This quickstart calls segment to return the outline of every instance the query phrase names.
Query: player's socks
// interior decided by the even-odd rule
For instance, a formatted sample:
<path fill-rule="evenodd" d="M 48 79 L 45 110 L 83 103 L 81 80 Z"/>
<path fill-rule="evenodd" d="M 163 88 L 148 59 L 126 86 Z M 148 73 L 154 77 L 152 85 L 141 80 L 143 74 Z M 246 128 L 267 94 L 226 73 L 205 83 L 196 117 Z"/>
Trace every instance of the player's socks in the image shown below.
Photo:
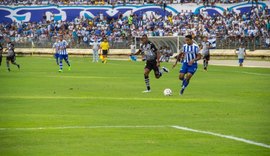
<path fill-rule="evenodd" d="M 189 82 L 185 79 L 182 81 L 182 87 L 179 93 L 179 95 L 183 95 L 184 91 L 187 86 Z"/>
<path fill-rule="evenodd" d="M 187 79 L 183 79 L 182 82 L 181 88 L 182 87 L 184 87 L 184 83 L 186 80 Z"/>
<path fill-rule="evenodd" d="M 204 70 L 207 71 L 208 61 L 207 60 L 203 60 L 203 62 Z"/>
<path fill-rule="evenodd" d="M 183 82 L 183 84 L 182 84 L 185 89 L 188 85 L 189 83 L 189 81 L 188 80 L 184 79 Z"/>
<path fill-rule="evenodd" d="M 102 54 L 102 56 L 101 59 L 103 64 L 105 62 L 105 58 Z"/>
<path fill-rule="evenodd" d="M 67 59 L 65 59 L 65 62 L 69 65 L 67 66 L 71 66 L 69 60 Z"/>
<path fill-rule="evenodd" d="M 59 68 L 60 66 L 59 73 L 61 69 L 61 72 L 63 68 L 63 64 L 61 60 L 59 63 Z"/>
<path fill-rule="evenodd" d="M 145 80 L 145 85 L 146 83 L 147 90 L 150 90 L 150 83 L 149 76 L 144 76 Z"/>
<path fill-rule="evenodd" d="M 10 65 L 8 61 L 6 63 L 9 73 L 10 71 Z"/>

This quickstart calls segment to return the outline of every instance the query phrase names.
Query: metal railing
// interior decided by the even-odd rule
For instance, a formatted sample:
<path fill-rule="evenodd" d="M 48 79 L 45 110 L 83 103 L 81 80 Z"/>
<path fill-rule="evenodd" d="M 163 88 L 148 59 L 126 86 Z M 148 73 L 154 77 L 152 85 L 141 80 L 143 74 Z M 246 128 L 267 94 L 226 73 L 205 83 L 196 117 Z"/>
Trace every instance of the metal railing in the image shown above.
<path fill-rule="evenodd" d="M 216 38 L 216 45 L 215 49 L 234 49 L 239 48 L 240 44 L 244 44 L 244 46 L 248 49 L 252 51 L 260 49 L 269 49 L 270 51 L 270 38 L 268 42 L 267 39 L 259 36 L 257 37 L 251 37 L 239 38 L 235 37 L 219 38 L 221 37 Z M 25 38 L 18 41 L 17 42 L 15 38 L 11 38 L 9 39 L 15 43 L 15 47 L 20 48 L 51 48 L 52 46 L 55 41 L 54 39 L 42 38 L 37 39 Z M 111 50 L 112 49 L 129 49 L 131 44 L 132 40 L 131 38 L 124 38 L 120 40 L 119 39 L 115 40 L 109 40 Z M 88 41 L 87 42 L 70 39 L 71 40 L 67 40 L 70 46 L 70 48 L 78 48 L 87 49 L 91 48 Z M 0 40 L 1 43 L 4 43 L 4 39 Z M 199 42 L 201 41 L 197 40 L 199 44 Z"/>
<path fill-rule="evenodd" d="M 220 38 L 216 38 L 216 49 L 235 49 L 240 47 L 240 44 L 242 44 L 248 49 L 251 51 L 262 49 L 269 49 L 270 47 L 270 45 L 267 40 L 269 40 L 269 39 L 261 37 L 257 36 L 259 37 L 248 37 L 240 38 L 236 37 Z"/>

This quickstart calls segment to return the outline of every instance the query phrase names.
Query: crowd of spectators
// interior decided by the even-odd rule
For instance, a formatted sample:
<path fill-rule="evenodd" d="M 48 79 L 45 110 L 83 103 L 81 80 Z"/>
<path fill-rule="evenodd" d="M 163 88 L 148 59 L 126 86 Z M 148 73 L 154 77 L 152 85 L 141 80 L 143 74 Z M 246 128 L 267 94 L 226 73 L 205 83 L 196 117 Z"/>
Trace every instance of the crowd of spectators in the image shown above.
<path fill-rule="evenodd" d="M 148 36 L 184 36 L 188 34 L 192 34 L 197 41 L 203 36 L 208 36 L 210 39 L 215 38 L 225 46 L 221 48 L 225 48 L 229 45 L 237 46 L 241 43 L 249 44 L 253 43 L 261 48 L 269 48 L 270 44 L 270 18 L 268 8 L 256 7 L 254 4 L 254 8 L 249 13 L 243 14 L 239 14 L 235 12 L 227 10 L 221 15 L 210 16 L 207 12 L 202 9 L 199 15 L 193 14 L 191 10 L 181 10 L 179 14 L 174 15 L 170 13 L 167 16 L 163 17 L 157 13 L 153 12 L 149 14 L 142 12 L 138 15 L 132 14 L 128 17 L 124 17 L 120 13 L 117 19 L 108 20 L 102 13 L 98 15 L 93 19 L 85 19 L 82 17 L 76 17 L 72 22 L 60 21 L 55 21 L 53 17 L 49 20 L 44 20 L 38 23 L 19 23 L 15 22 L 8 24 L 0 24 L 0 41 L 3 42 L 8 38 L 13 41 L 22 45 L 25 44 L 40 47 L 50 47 L 58 34 L 63 34 L 65 39 L 70 43 L 71 47 L 87 47 L 93 38 L 97 37 L 99 40 L 106 36 L 111 44 L 112 48 L 120 48 L 116 46 L 123 45 L 126 49 L 135 36 L 140 36 L 144 34 L 148 34 Z"/>

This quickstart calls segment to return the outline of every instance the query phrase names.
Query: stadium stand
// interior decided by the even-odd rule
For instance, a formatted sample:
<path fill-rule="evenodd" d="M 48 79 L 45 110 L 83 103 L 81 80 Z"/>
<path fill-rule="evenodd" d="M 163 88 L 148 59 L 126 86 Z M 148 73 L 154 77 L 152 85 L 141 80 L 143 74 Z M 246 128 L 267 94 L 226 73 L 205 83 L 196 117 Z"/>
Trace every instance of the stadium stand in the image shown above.
<path fill-rule="evenodd" d="M 63 34 L 70 44 L 72 48 L 89 48 L 89 42 L 95 37 L 101 39 L 107 36 L 112 48 L 121 49 L 127 49 L 129 45 L 133 40 L 135 36 L 140 36 L 147 33 L 150 36 L 184 36 L 191 33 L 198 42 L 202 36 L 208 36 L 213 43 L 213 48 L 229 49 L 236 48 L 241 43 L 245 43 L 248 48 L 252 50 L 259 49 L 268 49 L 270 46 L 270 19 L 268 6 L 264 7 L 254 5 L 249 13 L 242 14 L 229 10 L 224 11 L 222 15 L 214 14 L 210 15 L 202 8 L 198 14 L 194 14 L 191 10 L 179 10 L 178 14 L 167 13 L 163 18 L 159 13 L 155 12 L 150 13 L 142 12 L 139 14 L 131 14 L 128 18 L 123 16 L 123 14 L 119 14 L 117 18 L 113 19 L 109 19 L 101 13 L 97 15 L 92 19 L 88 19 L 79 16 L 71 21 L 67 21 L 55 20 L 53 15 L 49 16 L 43 14 L 43 20 L 39 22 L 24 22 L 0 23 L 0 41 L 4 42 L 8 40 L 17 42 L 17 47 L 50 47 L 58 34 Z M 32 1 L 12 0 L 0 2 L 6 5 L 23 3 L 32 5 L 48 3 L 53 4 L 62 3 L 75 4 L 97 4 L 102 3 L 106 4 L 116 1 L 92 1 L 72 0 L 68 1 L 50 0 L 45 1 L 41 0 Z M 120 1 L 126 3 L 142 3 L 142 1 Z M 218 1 L 226 3 L 239 1 Z M 172 1 L 172 3 L 177 3 L 181 1 Z M 157 1 L 148 1 L 149 4 Z M 184 2 L 191 2 L 189 1 L 182 1 Z"/>

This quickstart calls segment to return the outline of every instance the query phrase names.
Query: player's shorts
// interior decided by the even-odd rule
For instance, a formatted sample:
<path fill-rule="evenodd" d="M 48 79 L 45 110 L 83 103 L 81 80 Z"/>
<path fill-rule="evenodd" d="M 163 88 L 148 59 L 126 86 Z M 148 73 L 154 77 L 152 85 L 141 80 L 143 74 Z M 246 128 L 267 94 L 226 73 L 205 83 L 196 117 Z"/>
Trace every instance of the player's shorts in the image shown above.
<path fill-rule="evenodd" d="M 59 53 L 55 53 L 54 56 L 55 59 L 58 59 L 59 57 Z"/>
<path fill-rule="evenodd" d="M 149 71 L 154 70 L 155 74 L 155 75 L 159 74 L 159 66 L 158 68 L 156 60 L 152 60 L 154 61 L 146 61 L 146 66 L 144 67 L 148 69 L 151 70 Z"/>
<path fill-rule="evenodd" d="M 239 59 L 239 64 L 242 64 L 244 61 L 244 59 Z"/>
<path fill-rule="evenodd" d="M 59 53 L 59 59 L 61 60 L 65 59 L 66 61 L 68 59 L 68 55 L 60 55 Z"/>
<path fill-rule="evenodd" d="M 102 50 L 102 55 L 107 55 L 108 54 L 108 50 Z"/>
<path fill-rule="evenodd" d="M 11 55 L 13 56 L 7 56 L 6 59 L 7 61 L 11 61 L 12 63 L 15 62 L 16 58 L 15 55 Z"/>
<path fill-rule="evenodd" d="M 183 74 L 190 73 L 193 75 L 194 75 L 196 71 L 198 66 L 197 63 L 193 63 L 192 65 L 187 65 L 189 64 L 185 62 L 181 64 L 183 65 L 182 66 L 180 70 L 180 73 L 185 73 Z"/>
<path fill-rule="evenodd" d="M 210 55 L 208 54 L 206 55 L 204 55 L 203 58 L 205 60 L 210 60 Z"/>

